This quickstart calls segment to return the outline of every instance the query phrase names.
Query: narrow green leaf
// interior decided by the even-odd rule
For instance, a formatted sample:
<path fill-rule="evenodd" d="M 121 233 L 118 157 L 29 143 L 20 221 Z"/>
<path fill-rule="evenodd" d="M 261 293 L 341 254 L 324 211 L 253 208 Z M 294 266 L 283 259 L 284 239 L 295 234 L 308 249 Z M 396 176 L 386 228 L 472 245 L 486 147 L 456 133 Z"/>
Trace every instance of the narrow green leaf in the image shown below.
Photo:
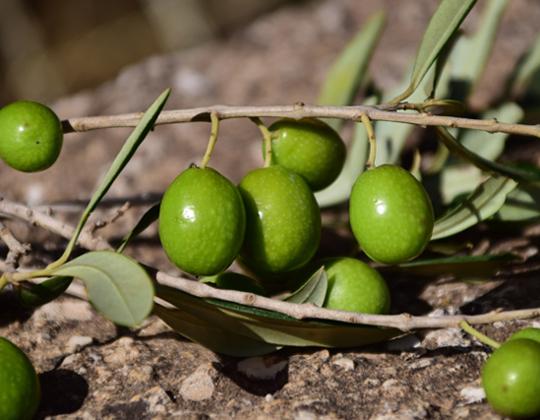
<path fill-rule="evenodd" d="M 488 277 L 495 272 L 508 263 L 516 261 L 518 258 L 510 254 L 503 254 L 501 255 L 486 255 L 476 256 L 466 255 L 418 260 L 400 265 L 389 269 L 404 271 L 419 275 L 435 276 L 440 275 L 450 274 L 461 278 L 465 277 L 469 278 Z"/>
<path fill-rule="evenodd" d="M 135 237 L 141 233 L 157 220 L 158 220 L 159 215 L 160 201 L 150 207 L 141 217 L 133 228 L 123 239 L 116 252 L 122 253 L 130 241 Z"/>
<path fill-rule="evenodd" d="M 81 255 L 55 270 L 54 274 L 59 275 L 76 277 L 82 280 L 86 287 L 89 299 L 99 312 L 112 321 L 120 325 L 135 326 L 142 322 L 149 314 L 152 308 L 154 289 L 152 281 L 146 271 L 134 260 L 124 255 L 109 251 L 94 251 Z"/>
<path fill-rule="evenodd" d="M 510 136 L 506 133 L 491 133 L 475 130 L 465 130 L 460 139 L 463 146 L 471 151 L 488 160 L 496 160 L 504 150 L 506 139 Z M 494 119 L 511 123 L 516 123 L 522 119 L 524 114 L 523 110 L 516 103 L 505 103 L 496 109 L 488 111 L 482 115 L 482 119 Z"/>
<path fill-rule="evenodd" d="M 18 289 L 19 296 L 23 305 L 27 307 L 36 307 L 41 306 L 55 299 L 64 293 L 71 283 L 72 279 L 71 277 L 60 276 L 56 276 L 45 280 L 37 284 L 26 282 L 21 283 Z"/>
<path fill-rule="evenodd" d="M 535 97 L 540 96 L 540 36 L 538 36 L 536 40 L 524 57 L 516 67 L 515 72 L 512 78 L 512 86 L 511 91 L 521 94 L 526 92 L 526 96 L 530 96 Z"/>
<path fill-rule="evenodd" d="M 517 186 L 517 182 L 509 178 L 501 177 L 491 177 L 487 180 L 478 186 L 475 191 L 457 206 L 438 219 L 435 223 L 431 240 L 443 238 L 460 232 L 495 214 L 503 205 L 508 194 L 511 191 Z"/>
<path fill-rule="evenodd" d="M 159 96 L 143 115 L 141 119 L 124 144 L 111 165 L 103 180 L 91 198 L 86 208 L 83 213 L 75 231 L 67 247 L 63 257 L 67 259 L 71 253 L 82 230 L 89 216 L 107 192 L 114 181 L 131 158 L 148 133 L 153 127 L 156 120 L 170 94 L 170 89 L 167 89 Z"/>
<path fill-rule="evenodd" d="M 408 86 L 403 93 L 399 95 L 390 102 L 397 103 L 409 97 L 416 89 L 451 37 L 458 29 L 464 19 L 476 2 L 476 0 L 442 0 L 439 6 L 431 19 L 425 32 L 417 54 L 410 82 Z"/>
<path fill-rule="evenodd" d="M 269 344 L 257 339 L 253 339 L 224 328 L 218 323 L 199 317 L 195 316 L 181 307 L 171 309 L 155 303 L 154 309 L 154 313 L 159 317 L 175 331 L 191 340 L 204 346 L 215 352 L 235 357 L 248 357 L 264 355 L 279 350 L 280 346 Z"/>
<path fill-rule="evenodd" d="M 526 186 L 520 184 L 517 188 L 509 193 L 503 206 L 496 215 L 496 219 L 502 221 L 522 221 L 540 218 L 540 189 Z"/>
<path fill-rule="evenodd" d="M 324 267 L 321 267 L 296 290 L 284 300 L 293 303 L 310 303 L 320 307 L 323 305 L 325 298 L 328 284 L 327 277 Z"/>
<path fill-rule="evenodd" d="M 456 198 L 465 194 L 470 194 L 479 184 L 485 180 L 485 175 L 481 170 L 474 166 L 466 164 L 445 165 L 438 178 L 438 185 L 440 197 L 443 205 L 450 205 Z"/>
<path fill-rule="evenodd" d="M 319 206 L 326 207 L 338 204 L 348 200 L 353 185 L 357 177 L 364 171 L 368 156 L 369 150 L 369 143 L 366 130 L 362 123 L 356 123 L 352 142 L 348 149 L 346 159 L 342 170 L 335 181 L 331 185 L 315 194 Z M 366 105 L 371 105 L 377 102 L 376 97 L 369 97 L 365 102 Z"/>
<path fill-rule="evenodd" d="M 439 137 L 450 151 L 455 153 L 465 160 L 471 163 L 482 170 L 499 174 L 520 181 L 528 183 L 540 183 L 540 170 L 536 168 L 532 168 L 526 169 L 515 166 L 505 165 L 485 159 L 465 147 L 452 136 L 446 128 L 442 127 L 437 127 L 436 129 Z"/>
<path fill-rule="evenodd" d="M 381 33 L 384 26 L 385 16 L 383 12 L 379 12 L 372 16 L 358 33 L 350 42 L 341 53 L 331 68 L 321 89 L 317 102 L 322 105 L 334 105 L 339 106 L 350 105 L 356 94 L 358 87 L 362 82 L 366 75 L 369 62 Z M 327 121 L 334 129 L 338 130 L 342 123 L 342 120 L 334 119 Z"/>
<path fill-rule="evenodd" d="M 300 321 L 279 313 L 223 301 L 209 301 L 196 298 L 185 293 L 172 288 L 159 285 L 157 291 L 158 296 L 172 304 L 183 311 L 188 312 L 198 319 L 203 319 L 220 326 L 224 329 L 249 338 L 280 346 L 293 346 L 350 347 L 365 345 L 383 341 L 400 334 L 399 330 L 341 323 L 334 323 L 318 321 Z M 182 333 L 180 324 L 178 332 Z"/>

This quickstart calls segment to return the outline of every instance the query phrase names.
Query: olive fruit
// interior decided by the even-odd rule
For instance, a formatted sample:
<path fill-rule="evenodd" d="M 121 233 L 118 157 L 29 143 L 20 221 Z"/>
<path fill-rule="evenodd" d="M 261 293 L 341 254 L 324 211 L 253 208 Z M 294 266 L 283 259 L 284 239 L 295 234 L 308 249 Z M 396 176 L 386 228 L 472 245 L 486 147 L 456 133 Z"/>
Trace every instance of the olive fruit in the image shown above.
<path fill-rule="evenodd" d="M 272 124 L 269 128 L 272 134 L 272 161 L 302 176 L 313 191 L 318 191 L 328 186 L 337 178 L 344 164 L 346 152 L 346 147 L 338 133 L 325 123 L 316 119 L 303 119 L 299 120 L 283 119 Z"/>
<path fill-rule="evenodd" d="M 386 283 L 382 277 L 377 271 L 361 261 L 354 258 L 341 257 L 343 258 L 332 258 L 324 261 L 324 265 L 328 280 L 328 285 L 327 294 L 323 306 L 327 308 L 351 311 L 364 313 L 381 314 L 389 313 L 390 305 L 390 294 Z"/>
<path fill-rule="evenodd" d="M 375 261 L 387 264 L 394 264 L 403 262 L 413 259 L 423 251 L 431 236 L 433 228 L 434 220 L 432 205 L 430 199 L 422 185 L 407 171 L 400 167 L 392 165 L 384 165 L 368 170 L 360 175 L 353 186 L 350 198 L 350 222 L 353 233 L 366 255 Z"/>
<path fill-rule="evenodd" d="M 487 400 L 494 410 L 503 415 L 513 417 L 532 417 L 540 415 L 540 343 L 529 339 L 518 338 L 506 342 L 492 354 L 483 366 L 481 377 Z"/>
<path fill-rule="evenodd" d="M 28 420 L 32 419 L 39 405 L 40 397 L 40 384 L 36 373 L 32 364 L 24 352 L 8 340 L 0 336 L 0 418 L 3 420 Z"/>
<path fill-rule="evenodd" d="M 242 244 L 245 228 L 245 212 L 242 200 L 236 186 L 212 168 L 200 168 L 192 166 L 180 174 L 170 185 L 165 192 L 161 202 L 159 216 L 159 236 L 164 250 L 171 261 L 183 271 L 196 275 L 211 275 L 219 273 L 228 267 L 237 255 Z"/>
<path fill-rule="evenodd" d="M 251 171 L 240 182 L 239 187 L 246 209 L 246 233 L 241 255 L 243 263 L 257 271 L 273 273 L 290 271 L 303 265 L 308 262 L 317 250 L 320 241 L 321 225 L 320 211 L 314 196 L 306 183 L 299 175 L 280 166 L 276 165 Z"/>
<path fill-rule="evenodd" d="M 223 289 L 233 290 L 257 294 L 258 295 L 266 295 L 265 290 L 252 278 L 242 274 L 234 272 L 224 272 L 213 276 L 206 277 L 201 280 L 205 283 L 210 284 L 218 288 Z"/>
<path fill-rule="evenodd" d="M 540 328 L 530 327 L 526 328 L 524 328 L 516 332 L 510 336 L 508 340 L 520 339 L 527 338 L 525 339 L 530 339 L 536 341 L 540 343 Z"/>
<path fill-rule="evenodd" d="M 0 109 L 0 158 L 7 164 L 13 168 L 25 172 L 34 172 L 46 169 L 56 161 L 60 153 L 63 142 L 63 134 L 61 122 L 51 109 L 39 103 L 28 101 L 18 101 L 7 105 Z"/>

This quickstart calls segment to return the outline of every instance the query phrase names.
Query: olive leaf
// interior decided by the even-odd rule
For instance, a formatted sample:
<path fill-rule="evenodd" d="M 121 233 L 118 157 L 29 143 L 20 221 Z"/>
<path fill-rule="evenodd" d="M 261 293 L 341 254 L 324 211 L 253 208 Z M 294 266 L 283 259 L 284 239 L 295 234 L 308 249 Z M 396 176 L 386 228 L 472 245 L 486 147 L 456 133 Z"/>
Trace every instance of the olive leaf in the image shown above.
<path fill-rule="evenodd" d="M 317 321 L 300 321 L 280 313 L 259 308 L 218 300 L 209 300 L 201 299 L 167 286 L 157 285 L 157 296 L 185 312 L 188 312 L 198 319 L 203 319 L 221 326 L 224 329 L 249 338 L 280 346 L 292 346 L 351 347 L 365 345 L 387 340 L 402 333 L 396 329 Z M 182 328 L 180 324 L 177 331 L 182 335 Z"/>
<path fill-rule="evenodd" d="M 128 234 L 123 238 L 121 243 L 117 249 L 117 252 L 122 253 L 130 241 L 135 237 L 141 233 L 157 220 L 159 217 L 160 201 L 151 206 L 141 217 L 136 224 Z"/>
<path fill-rule="evenodd" d="M 124 255 L 110 251 L 93 251 L 82 255 L 54 270 L 54 274 L 60 276 L 69 276 L 81 279 L 86 287 L 90 301 L 100 313 L 117 324 L 131 327 L 139 324 L 148 316 L 152 308 L 154 289 L 152 281 L 146 271 L 134 260 Z"/>
<path fill-rule="evenodd" d="M 523 58 L 517 65 L 514 73 L 511 78 L 511 86 L 510 90 L 515 93 L 521 94 L 525 93 L 527 97 L 538 97 L 540 94 L 540 36 L 538 36 L 533 45 L 529 49 Z"/>
<path fill-rule="evenodd" d="M 170 89 L 167 89 L 158 97 L 142 116 L 139 122 L 127 139 L 111 165 L 97 189 L 94 193 L 83 213 L 73 235 L 68 244 L 62 258 L 67 259 L 71 253 L 82 230 L 91 213 L 96 207 L 107 192 L 112 184 L 129 161 L 148 133 L 152 129 L 157 118 L 170 94 Z"/>
<path fill-rule="evenodd" d="M 405 90 L 391 101 L 393 103 L 398 103 L 407 98 L 414 92 L 451 37 L 458 29 L 464 19 L 476 2 L 476 0 L 442 0 L 439 6 L 432 17 L 425 32 L 417 54 L 411 77 L 409 84 Z"/>
<path fill-rule="evenodd" d="M 326 295 L 328 285 L 327 274 L 323 267 L 321 267 L 296 290 L 284 299 L 285 301 L 293 303 L 310 303 L 320 307 L 323 305 Z"/>
<path fill-rule="evenodd" d="M 247 357 L 258 356 L 270 353 L 277 350 L 282 347 L 275 345 L 266 343 L 258 339 L 254 339 L 227 329 L 222 328 L 221 324 L 209 320 L 192 314 L 181 306 L 176 308 L 168 308 L 159 304 L 155 304 L 153 312 L 175 331 L 191 340 L 200 344 L 215 352 L 236 357 Z"/>
<path fill-rule="evenodd" d="M 477 30 L 470 36 L 461 35 L 454 45 L 442 72 L 441 79 L 442 91 L 439 92 L 440 97 L 445 96 L 462 101 L 466 100 L 472 90 L 482 74 L 484 70 L 495 40 L 497 29 L 508 1 L 506 0 L 494 0 L 486 3 Z"/>
<path fill-rule="evenodd" d="M 420 259 L 393 267 L 387 267 L 388 270 L 392 271 L 396 270 L 408 272 L 417 275 L 435 276 L 451 274 L 456 277 L 463 278 L 487 278 L 505 265 L 519 259 L 515 256 L 510 254 L 503 254 L 501 255 L 482 255 L 476 256 L 466 255 L 462 255 L 438 258 Z"/>
<path fill-rule="evenodd" d="M 524 185 L 518 185 L 518 187 L 509 193 L 504 204 L 495 216 L 496 219 L 502 221 L 521 221 L 539 218 L 540 216 L 540 189 Z"/>
<path fill-rule="evenodd" d="M 71 277 L 59 276 L 55 276 L 38 283 L 21 282 L 17 290 L 22 303 L 25 307 L 34 307 L 41 306 L 55 299 L 64 293 L 71 283 L 72 279 Z"/>
<path fill-rule="evenodd" d="M 435 222 L 431 239 L 433 240 L 443 238 L 460 232 L 495 214 L 503 205 L 508 194 L 517 186 L 517 182 L 509 178 L 498 176 L 494 176 L 489 178 L 481 184 L 465 199 L 458 205 L 439 218 Z"/>
<path fill-rule="evenodd" d="M 385 16 L 383 12 L 378 12 L 372 16 L 364 26 L 343 50 L 330 69 L 322 86 L 317 103 L 324 105 L 332 105 L 339 106 L 350 105 L 354 98 L 359 86 L 366 76 L 368 64 L 380 37 L 385 20 Z M 338 119 L 327 120 L 326 122 L 338 131 L 343 121 Z"/>
<path fill-rule="evenodd" d="M 450 151 L 455 153 L 463 159 L 471 163 L 482 170 L 499 174 L 513 179 L 517 181 L 521 181 L 526 183 L 539 184 L 540 182 L 540 169 L 531 167 L 530 168 L 526 168 L 502 164 L 488 160 L 471 151 L 465 147 L 454 138 L 446 128 L 442 127 L 436 127 L 437 135 L 438 133 L 440 139 Z"/>

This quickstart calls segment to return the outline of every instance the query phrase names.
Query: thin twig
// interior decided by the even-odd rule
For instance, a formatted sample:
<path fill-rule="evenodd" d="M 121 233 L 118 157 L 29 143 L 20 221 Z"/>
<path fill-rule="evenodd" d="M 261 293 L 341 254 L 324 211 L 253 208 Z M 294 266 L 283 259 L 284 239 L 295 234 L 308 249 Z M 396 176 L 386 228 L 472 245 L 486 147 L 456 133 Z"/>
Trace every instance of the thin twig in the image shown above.
<path fill-rule="evenodd" d="M 125 214 L 129 210 L 131 206 L 131 202 L 125 202 L 122 206 L 115 209 L 108 215 L 104 218 L 99 218 L 92 222 L 88 224 L 85 230 L 92 234 L 96 231 L 105 227 L 113 223 Z"/>
<path fill-rule="evenodd" d="M 496 311 L 480 315 L 469 316 L 465 315 L 439 316 L 413 316 L 409 314 L 389 315 L 371 315 L 320 308 L 310 304 L 295 304 L 242 292 L 231 290 L 216 289 L 203 283 L 180 277 L 172 276 L 166 273 L 157 271 L 156 281 L 202 298 L 212 298 L 275 311 L 285 314 L 297 319 L 321 319 L 346 322 L 350 323 L 395 328 L 405 331 L 417 329 L 426 329 L 458 327 L 461 321 L 465 321 L 472 325 L 489 323 L 500 321 L 535 318 L 540 316 L 540 308 L 509 311 Z M 33 211 L 24 205 L 12 203 L 5 199 L 0 202 L 0 213 L 6 213 L 32 223 L 36 221 L 36 213 L 42 227 L 67 238 L 71 237 L 74 228 Z M 93 238 L 87 233 L 80 245 L 89 250 L 114 249 L 102 238 Z M 18 212 L 12 212 L 15 207 Z M 59 223 L 63 229 L 58 228 Z"/>
<path fill-rule="evenodd" d="M 20 257 L 24 255 L 30 251 L 30 244 L 22 244 L 19 240 L 15 238 L 11 231 L 3 224 L 5 223 L 0 222 L 0 238 L 6 245 L 8 249 L 8 253 L 6 258 L 5 263 L 7 270 L 4 271 L 13 271 L 17 268 Z"/>
<path fill-rule="evenodd" d="M 455 127 L 530 136 L 540 137 L 540 125 L 533 125 L 515 124 L 500 122 L 494 119 L 474 119 L 421 113 L 401 112 L 387 109 L 399 109 L 399 106 L 367 106 L 363 105 L 339 107 L 335 106 L 319 106 L 300 104 L 293 105 L 259 106 L 231 106 L 219 105 L 188 109 L 170 110 L 162 111 L 155 124 L 166 124 L 201 121 L 210 121 L 210 114 L 216 111 L 221 119 L 261 117 L 291 118 L 296 119 L 312 117 L 329 118 L 335 118 L 356 121 L 360 118 L 361 114 L 366 114 L 372 121 L 388 121 L 406 123 L 424 126 L 432 126 Z M 87 131 L 96 129 L 118 127 L 133 127 L 138 123 L 143 114 L 140 113 L 74 118 L 63 121 L 65 133 Z"/>
<path fill-rule="evenodd" d="M 47 214 L 33 210 L 33 209 L 21 204 L 13 202 L 0 196 L 0 214 L 13 217 L 26 221 L 31 224 L 39 226 L 49 231 L 68 239 L 72 237 L 74 230 L 73 226 L 62 222 Z M 91 249 L 96 250 L 109 248 L 110 246 L 103 238 L 92 235 L 84 231 L 80 236 L 78 241 L 80 245 L 87 249 Z"/>

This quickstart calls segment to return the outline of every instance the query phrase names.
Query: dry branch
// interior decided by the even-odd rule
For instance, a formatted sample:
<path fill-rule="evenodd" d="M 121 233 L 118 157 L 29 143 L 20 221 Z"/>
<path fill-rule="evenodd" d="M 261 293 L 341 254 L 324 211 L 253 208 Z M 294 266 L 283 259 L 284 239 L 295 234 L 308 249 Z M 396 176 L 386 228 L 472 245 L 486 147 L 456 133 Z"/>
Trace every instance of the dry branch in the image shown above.
<path fill-rule="evenodd" d="M 220 105 L 188 109 L 162 111 L 157 120 L 155 125 L 203 121 L 210 122 L 210 116 L 214 111 L 220 119 L 266 117 L 289 118 L 298 119 L 308 117 L 333 118 L 358 121 L 363 113 L 373 121 L 388 121 L 405 123 L 424 126 L 432 126 L 455 127 L 480 130 L 494 133 L 498 132 L 540 137 L 540 125 L 533 125 L 515 124 L 500 122 L 495 119 L 475 119 L 438 115 L 433 115 L 426 113 L 403 112 L 384 106 L 319 106 L 300 104 L 277 106 L 228 106 Z M 80 132 L 103 128 L 122 127 L 134 127 L 139 121 L 143 114 L 138 113 L 114 115 L 74 118 L 63 121 L 64 132 Z"/>

